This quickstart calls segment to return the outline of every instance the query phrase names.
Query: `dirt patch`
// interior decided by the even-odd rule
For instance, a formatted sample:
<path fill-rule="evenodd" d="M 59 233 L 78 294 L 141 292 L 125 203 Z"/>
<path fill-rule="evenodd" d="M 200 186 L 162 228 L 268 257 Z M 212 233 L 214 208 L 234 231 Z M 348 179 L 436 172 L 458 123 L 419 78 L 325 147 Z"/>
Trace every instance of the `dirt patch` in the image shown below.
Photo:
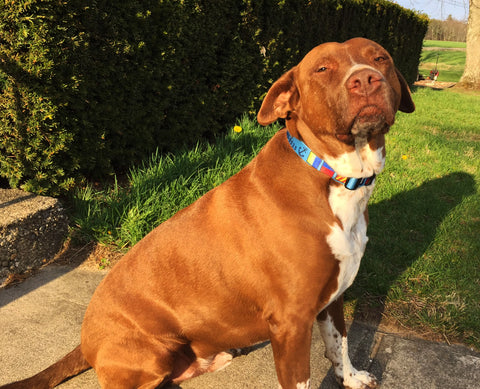
<path fill-rule="evenodd" d="M 424 47 L 423 50 L 426 51 L 466 51 L 466 48 L 460 48 L 454 47 L 450 48 L 442 47 Z"/>
<path fill-rule="evenodd" d="M 123 252 L 119 252 L 117 248 L 103 245 L 97 243 L 86 259 L 81 265 L 82 266 L 98 269 L 110 269 L 122 258 L 125 253 Z"/>
<path fill-rule="evenodd" d="M 433 88 L 431 89 L 441 90 L 451 88 L 455 86 L 457 84 L 454 82 L 445 82 L 429 80 L 419 80 L 414 83 L 415 86 L 426 87 Z"/>
<path fill-rule="evenodd" d="M 92 269 L 109 269 L 123 257 L 124 253 L 119 251 L 117 248 L 100 244 L 95 242 L 91 242 L 84 244 L 73 243 L 70 238 L 65 244 L 63 250 L 50 263 L 62 265 L 71 265 L 77 267 L 84 267 Z"/>

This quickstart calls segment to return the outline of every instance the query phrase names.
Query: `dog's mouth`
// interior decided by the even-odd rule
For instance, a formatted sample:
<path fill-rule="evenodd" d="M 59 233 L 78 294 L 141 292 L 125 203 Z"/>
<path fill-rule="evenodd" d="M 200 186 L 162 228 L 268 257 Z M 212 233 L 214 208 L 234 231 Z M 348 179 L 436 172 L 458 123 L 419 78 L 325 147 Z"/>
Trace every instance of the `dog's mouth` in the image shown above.
<path fill-rule="evenodd" d="M 382 134 L 386 134 L 394 122 L 394 116 L 385 114 L 385 110 L 376 105 L 368 105 L 361 108 L 351 121 L 349 125 L 345 127 L 347 131 L 337 131 L 336 135 L 337 139 L 345 143 L 350 144 L 354 143 L 357 138 L 368 140 L 372 135 Z"/>

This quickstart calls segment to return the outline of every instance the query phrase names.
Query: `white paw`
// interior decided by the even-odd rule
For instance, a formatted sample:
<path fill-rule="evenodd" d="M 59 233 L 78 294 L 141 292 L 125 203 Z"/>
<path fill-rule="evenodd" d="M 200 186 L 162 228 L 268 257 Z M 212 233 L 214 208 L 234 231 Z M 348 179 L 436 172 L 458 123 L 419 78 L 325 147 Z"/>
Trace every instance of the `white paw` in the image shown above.
<path fill-rule="evenodd" d="M 374 389 L 378 387 L 378 383 L 376 377 L 372 374 L 366 371 L 356 371 L 346 375 L 343 380 L 343 386 L 347 389 Z"/>

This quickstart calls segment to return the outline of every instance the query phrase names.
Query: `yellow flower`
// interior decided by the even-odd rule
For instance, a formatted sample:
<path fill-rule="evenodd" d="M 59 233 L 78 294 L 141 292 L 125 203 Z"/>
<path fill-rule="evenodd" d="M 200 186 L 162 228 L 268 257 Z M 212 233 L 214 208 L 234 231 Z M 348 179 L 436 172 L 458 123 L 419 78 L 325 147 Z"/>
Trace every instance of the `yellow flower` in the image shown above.
<path fill-rule="evenodd" d="M 408 159 L 408 156 L 406 155 L 402 155 L 401 159 L 402 158 L 404 160 Z"/>
<path fill-rule="evenodd" d="M 242 127 L 241 127 L 237 125 L 238 126 L 234 126 L 233 131 L 234 129 L 234 132 L 238 133 L 242 132 Z"/>

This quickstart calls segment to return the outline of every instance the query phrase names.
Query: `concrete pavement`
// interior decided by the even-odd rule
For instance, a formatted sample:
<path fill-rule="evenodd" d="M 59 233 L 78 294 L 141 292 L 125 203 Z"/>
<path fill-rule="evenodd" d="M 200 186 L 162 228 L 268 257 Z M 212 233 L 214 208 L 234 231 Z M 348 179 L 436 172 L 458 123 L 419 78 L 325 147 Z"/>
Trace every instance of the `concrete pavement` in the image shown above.
<path fill-rule="evenodd" d="M 51 265 L 19 285 L 0 290 L 0 384 L 27 377 L 43 369 L 70 351 L 78 344 L 82 318 L 92 293 L 106 272 L 84 267 Z M 426 341 L 421 339 L 408 339 L 354 322 L 349 329 L 350 354 L 353 364 L 358 368 L 367 369 L 380 378 L 382 389 L 438 389 L 449 388 L 480 389 L 480 354 L 465 347 Z M 266 345 L 246 355 L 235 358 L 232 364 L 223 370 L 193 379 L 181 385 L 183 389 L 227 388 L 231 389 L 252 388 L 278 388 L 270 345 Z M 312 389 L 329 389 L 338 388 L 331 372 L 329 363 L 323 356 L 324 352 L 323 343 L 315 326 L 312 348 Z M 91 370 L 61 385 L 61 389 L 94 389 L 99 388 L 95 373 Z"/>

